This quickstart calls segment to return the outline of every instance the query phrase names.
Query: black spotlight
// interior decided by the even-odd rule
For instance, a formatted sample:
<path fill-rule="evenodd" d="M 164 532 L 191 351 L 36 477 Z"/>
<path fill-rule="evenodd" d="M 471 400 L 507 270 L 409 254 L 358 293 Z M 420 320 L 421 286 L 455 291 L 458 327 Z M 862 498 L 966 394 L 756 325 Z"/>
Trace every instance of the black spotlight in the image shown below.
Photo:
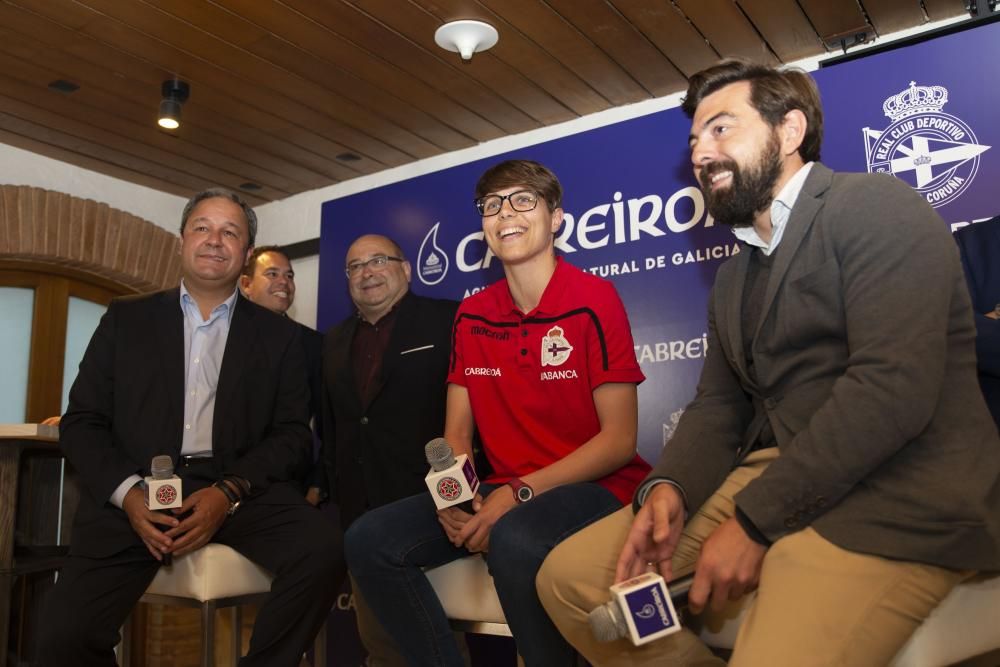
<path fill-rule="evenodd" d="M 159 107 L 158 124 L 161 128 L 173 130 L 179 128 L 182 104 L 188 99 L 190 92 L 189 84 L 178 79 L 163 81 L 162 88 L 162 100 Z"/>

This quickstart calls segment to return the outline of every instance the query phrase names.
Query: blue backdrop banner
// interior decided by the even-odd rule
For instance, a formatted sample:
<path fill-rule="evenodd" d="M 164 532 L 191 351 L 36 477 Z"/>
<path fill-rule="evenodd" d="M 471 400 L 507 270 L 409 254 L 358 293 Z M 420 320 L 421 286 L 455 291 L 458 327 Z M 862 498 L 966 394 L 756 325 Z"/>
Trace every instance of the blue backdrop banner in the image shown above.
<path fill-rule="evenodd" d="M 740 249 L 729 229 L 713 224 L 692 175 L 687 144 L 690 123 L 677 108 L 546 142 L 324 203 L 322 213 L 318 324 L 323 331 L 352 312 L 343 271 L 345 253 L 352 240 L 363 233 L 387 234 L 398 242 L 413 265 L 412 290 L 423 295 L 462 299 L 503 275 L 483 240 L 479 218 L 472 203 L 474 183 L 486 168 L 507 158 L 528 158 L 547 164 L 559 177 L 565 189 L 565 220 L 555 244 L 569 263 L 614 281 L 628 311 L 636 344 L 636 355 L 648 379 L 640 388 L 639 454 L 654 463 L 683 407 L 693 396 L 706 346 L 706 301 L 718 265 Z M 823 97 L 825 116 L 824 162 L 836 171 L 888 171 L 912 185 L 952 226 L 990 218 L 1000 212 L 993 187 L 1000 179 L 1000 129 L 995 110 L 1000 108 L 1000 87 L 986 84 L 1000 71 L 1000 24 L 994 24 L 834 66 L 814 73 Z"/>

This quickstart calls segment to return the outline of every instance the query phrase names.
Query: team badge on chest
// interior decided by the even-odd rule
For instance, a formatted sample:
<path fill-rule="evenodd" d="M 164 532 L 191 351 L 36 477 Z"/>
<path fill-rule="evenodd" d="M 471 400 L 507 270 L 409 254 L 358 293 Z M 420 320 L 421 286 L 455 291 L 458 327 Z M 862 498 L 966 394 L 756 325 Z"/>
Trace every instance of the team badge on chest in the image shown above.
<path fill-rule="evenodd" d="M 542 366 L 560 366 L 567 360 L 574 348 L 564 336 L 564 332 L 559 326 L 553 326 L 542 339 L 541 348 L 541 354 Z"/>

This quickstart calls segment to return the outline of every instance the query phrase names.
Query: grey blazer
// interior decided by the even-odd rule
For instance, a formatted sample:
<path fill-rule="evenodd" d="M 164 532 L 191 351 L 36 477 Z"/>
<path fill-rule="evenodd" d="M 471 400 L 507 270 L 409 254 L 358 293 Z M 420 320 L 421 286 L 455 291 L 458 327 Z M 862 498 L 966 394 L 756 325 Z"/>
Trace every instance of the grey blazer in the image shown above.
<path fill-rule="evenodd" d="M 850 550 L 956 568 L 1000 569 L 1000 441 L 976 381 L 975 326 L 956 248 L 944 223 L 914 190 L 891 176 L 835 173 L 817 162 L 807 178 L 776 253 L 752 350 L 758 382 L 751 382 L 745 365 L 740 320 L 742 294 L 750 253 L 743 251 L 720 266 L 709 302 L 709 349 L 696 394 L 650 476 L 675 480 L 683 488 L 690 510 L 700 507 L 745 455 L 763 420 L 769 420 L 781 453 L 763 474 L 735 496 L 738 507 L 773 541 L 809 526 L 833 543 Z"/>

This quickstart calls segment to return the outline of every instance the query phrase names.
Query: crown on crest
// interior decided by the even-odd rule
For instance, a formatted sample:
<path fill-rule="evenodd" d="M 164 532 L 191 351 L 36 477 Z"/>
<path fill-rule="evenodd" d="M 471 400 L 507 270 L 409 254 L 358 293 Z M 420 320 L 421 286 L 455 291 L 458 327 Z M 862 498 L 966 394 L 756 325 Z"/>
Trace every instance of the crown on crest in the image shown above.
<path fill-rule="evenodd" d="M 896 95 L 892 96 L 885 100 L 883 107 L 884 114 L 894 122 L 903 118 L 920 113 L 940 112 L 943 107 L 948 101 L 948 90 L 941 86 L 917 86 L 915 81 L 911 81 L 908 88 Z"/>

